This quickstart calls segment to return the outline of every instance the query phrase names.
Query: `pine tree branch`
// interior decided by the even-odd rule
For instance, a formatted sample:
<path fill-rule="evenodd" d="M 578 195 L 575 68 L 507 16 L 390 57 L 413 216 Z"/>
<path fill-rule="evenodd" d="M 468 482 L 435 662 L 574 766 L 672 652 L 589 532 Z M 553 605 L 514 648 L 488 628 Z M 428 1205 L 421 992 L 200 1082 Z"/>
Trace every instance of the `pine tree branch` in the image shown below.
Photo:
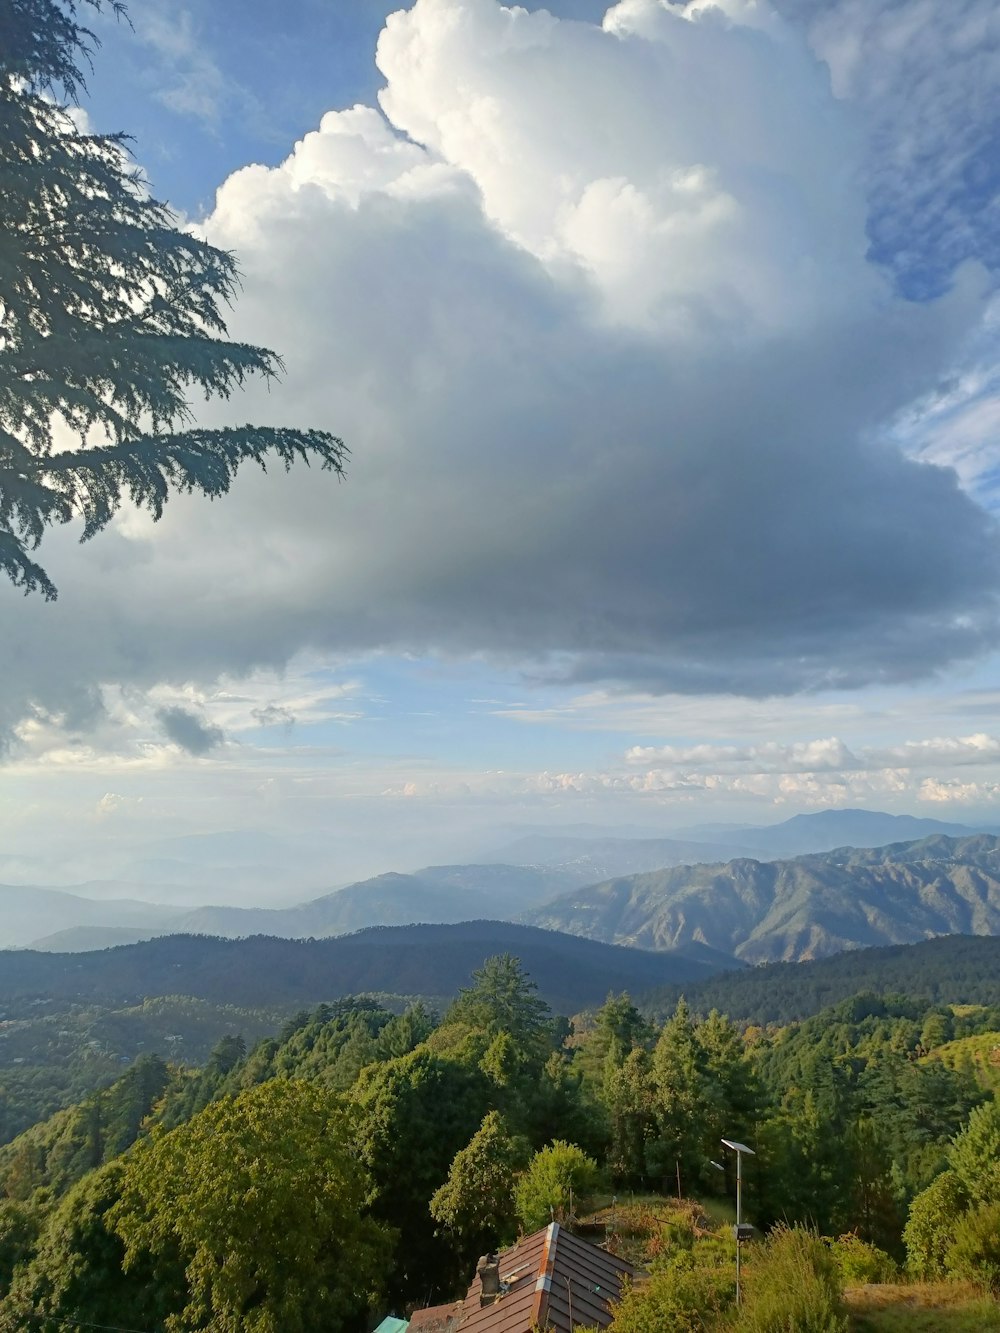
<path fill-rule="evenodd" d="M 23 587 L 26 596 L 32 592 L 41 592 L 44 598 L 51 601 L 57 598 L 57 590 L 43 569 L 28 556 L 24 546 L 13 533 L 0 527 L 0 568 L 10 579 L 15 586 Z"/>
<path fill-rule="evenodd" d="M 212 430 L 196 429 L 168 436 L 148 436 L 125 444 L 57 454 L 38 460 L 39 481 L 52 479 L 53 487 L 84 516 L 84 540 L 106 527 L 116 510 L 124 490 L 135 504 L 150 511 L 159 520 L 171 489 L 201 493 L 213 499 L 227 492 L 240 465 L 250 460 L 266 471 L 269 455 L 275 455 L 287 470 L 296 462 L 320 461 L 321 469 L 343 476 L 348 449 L 340 439 L 323 431 L 248 426 Z"/>
<path fill-rule="evenodd" d="M 52 94 L 74 97 L 97 39 L 75 20 L 86 7 L 123 14 L 118 0 L 0 0 L 0 572 L 28 591 L 56 596 L 51 580 L 26 554 L 39 546 L 47 527 L 82 516 L 84 540 L 107 526 L 125 496 L 158 519 L 172 489 L 222 496 L 243 462 L 312 462 L 342 476 L 347 451 L 342 441 L 327 432 L 275 427 L 191 428 L 190 391 L 227 398 L 253 374 L 272 378 L 282 371 L 281 358 L 266 348 L 226 341 L 225 309 L 240 285 L 235 257 L 178 228 L 169 208 L 148 195 L 145 182 L 131 164 L 126 136 L 80 134 L 66 108 L 53 102 Z M 66 427 L 78 437 L 80 449 L 59 451 Z"/>

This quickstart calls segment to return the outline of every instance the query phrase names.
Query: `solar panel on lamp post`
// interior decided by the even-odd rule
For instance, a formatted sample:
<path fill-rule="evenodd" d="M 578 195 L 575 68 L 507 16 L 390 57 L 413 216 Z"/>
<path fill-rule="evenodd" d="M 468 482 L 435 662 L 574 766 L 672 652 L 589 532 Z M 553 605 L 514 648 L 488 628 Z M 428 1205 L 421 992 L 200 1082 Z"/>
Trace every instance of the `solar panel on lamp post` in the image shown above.
<path fill-rule="evenodd" d="M 742 1195 L 742 1155 L 747 1154 L 752 1156 L 756 1153 L 746 1145 L 740 1142 L 723 1138 L 721 1141 L 723 1145 L 736 1153 L 737 1157 L 736 1221 L 734 1232 L 736 1243 L 736 1303 L 738 1307 L 741 1302 L 741 1245 L 743 1240 L 750 1231 L 749 1227 L 744 1228 L 742 1221 L 741 1207 Z"/>

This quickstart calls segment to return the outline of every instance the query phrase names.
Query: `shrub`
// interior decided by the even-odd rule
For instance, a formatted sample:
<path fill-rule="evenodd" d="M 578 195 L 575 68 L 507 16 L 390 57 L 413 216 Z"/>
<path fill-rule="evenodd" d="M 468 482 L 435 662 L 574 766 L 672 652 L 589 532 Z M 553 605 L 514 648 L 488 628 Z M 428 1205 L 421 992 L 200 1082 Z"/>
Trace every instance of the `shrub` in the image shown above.
<path fill-rule="evenodd" d="M 960 1179 L 951 1171 L 944 1171 L 912 1201 L 903 1237 L 907 1252 L 907 1268 L 913 1276 L 931 1281 L 944 1275 L 946 1256 L 953 1239 L 955 1224 L 968 1206 L 968 1198 Z"/>
<path fill-rule="evenodd" d="M 894 1281 L 898 1275 L 898 1266 L 890 1255 L 876 1246 L 864 1241 L 855 1234 L 845 1234 L 830 1243 L 830 1251 L 839 1272 L 841 1283 L 845 1286 L 856 1286 Z"/>
<path fill-rule="evenodd" d="M 828 1248 L 814 1232 L 798 1227 L 778 1226 L 761 1245 L 753 1247 L 746 1266 L 743 1305 L 734 1327 L 743 1333 L 845 1333 L 848 1326 L 837 1266 Z"/>
<path fill-rule="evenodd" d="M 959 1179 L 970 1201 L 975 1204 L 987 1204 L 1000 1203 L 1000 1101 L 993 1100 L 973 1110 L 965 1127 L 955 1138 L 948 1152 L 949 1167 Z"/>
<path fill-rule="evenodd" d="M 548 1224 L 552 1217 L 561 1222 L 569 1213 L 571 1206 L 593 1190 L 597 1176 L 597 1164 L 575 1145 L 557 1140 L 535 1154 L 515 1186 L 515 1203 L 518 1216 L 525 1231 L 530 1232 Z"/>
<path fill-rule="evenodd" d="M 971 1210 L 959 1219 L 954 1228 L 954 1240 L 945 1257 L 945 1266 L 948 1272 L 957 1277 L 967 1279 L 994 1296 L 1000 1296 L 1000 1204 L 987 1204 Z"/>
<path fill-rule="evenodd" d="M 719 1314 L 731 1306 L 734 1295 L 733 1271 L 729 1263 L 720 1268 L 715 1248 L 710 1254 L 698 1241 L 694 1246 L 657 1265 L 648 1283 L 627 1292 L 617 1307 L 610 1333 L 706 1333 L 718 1327 Z"/>

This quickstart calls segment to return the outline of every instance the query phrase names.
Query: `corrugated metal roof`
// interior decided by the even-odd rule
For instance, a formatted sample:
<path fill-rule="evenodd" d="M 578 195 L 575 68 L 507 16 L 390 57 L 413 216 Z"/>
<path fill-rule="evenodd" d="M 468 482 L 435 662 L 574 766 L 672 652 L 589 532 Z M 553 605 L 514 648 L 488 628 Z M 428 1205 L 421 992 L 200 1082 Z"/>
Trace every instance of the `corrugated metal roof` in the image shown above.
<path fill-rule="evenodd" d="M 499 1270 L 502 1295 L 484 1306 L 480 1302 L 482 1287 L 478 1274 L 471 1285 L 454 1328 L 462 1333 L 525 1333 L 533 1328 L 569 1333 L 577 1326 L 605 1327 L 612 1321 L 611 1303 L 620 1298 L 624 1281 L 636 1273 L 630 1264 L 552 1224 L 527 1237 L 499 1256 Z M 416 1312 L 411 1319 L 411 1333 L 417 1326 L 422 1312 Z"/>
<path fill-rule="evenodd" d="M 399 1318 L 390 1315 L 385 1317 L 372 1333 L 406 1333 L 408 1326 L 408 1320 Z"/>

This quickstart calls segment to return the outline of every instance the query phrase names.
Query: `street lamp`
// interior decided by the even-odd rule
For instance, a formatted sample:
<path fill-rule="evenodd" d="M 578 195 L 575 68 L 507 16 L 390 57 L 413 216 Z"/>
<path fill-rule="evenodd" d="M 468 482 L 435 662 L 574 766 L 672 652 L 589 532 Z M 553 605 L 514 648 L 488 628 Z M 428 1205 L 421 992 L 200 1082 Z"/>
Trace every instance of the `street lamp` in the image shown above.
<path fill-rule="evenodd" d="M 743 1225 L 741 1213 L 742 1179 L 742 1158 L 743 1154 L 755 1155 L 754 1150 L 737 1141 L 722 1139 L 722 1144 L 737 1154 L 736 1222 L 734 1233 L 736 1244 L 736 1303 L 738 1307 L 741 1302 L 741 1245 L 744 1240 L 749 1239 L 752 1233 L 752 1227 Z"/>

